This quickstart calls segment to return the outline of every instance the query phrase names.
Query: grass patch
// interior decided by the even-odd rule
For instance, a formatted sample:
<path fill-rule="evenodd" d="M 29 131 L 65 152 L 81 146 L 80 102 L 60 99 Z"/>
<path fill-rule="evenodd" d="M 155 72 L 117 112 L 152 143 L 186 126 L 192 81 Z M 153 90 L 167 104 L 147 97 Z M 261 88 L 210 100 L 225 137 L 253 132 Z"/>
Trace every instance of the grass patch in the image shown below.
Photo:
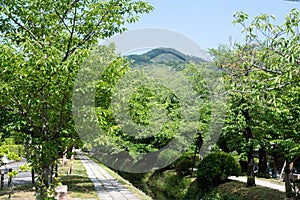
<path fill-rule="evenodd" d="M 86 172 L 86 170 L 77 156 L 76 155 L 74 161 L 73 165 L 74 167 L 73 174 L 69 175 L 68 176 L 68 172 L 69 166 L 65 166 L 60 168 L 59 171 L 59 180 L 63 185 L 67 185 L 68 187 L 68 197 L 71 198 L 80 198 L 84 199 L 91 198 L 98 199 L 98 197 L 93 184 L 91 180 L 89 178 Z"/>
<path fill-rule="evenodd" d="M 35 193 L 32 188 L 31 184 L 27 184 L 29 185 L 22 185 L 14 186 L 12 194 L 10 199 L 13 200 L 21 200 L 19 199 L 26 200 L 35 200 Z M 9 188 L 5 187 L 4 190 L 0 191 L 0 199 L 2 200 L 6 199 L 5 200 L 9 199 L 9 194 L 11 190 Z"/>
<path fill-rule="evenodd" d="M 86 172 L 85 168 L 80 161 L 76 155 L 75 157 L 73 165 L 74 166 L 74 170 L 72 175 L 68 175 L 69 166 L 60 167 L 59 172 L 59 176 L 58 181 L 64 185 L 68 185 L 68 198 L 70 199 L 74 198 L 89 199 L 98 199 L 98 196 L 96 192 L 93 184 L 89 178 Z M 26 185 L 22 185 L 14 186 L 12 194 L 10 200 L 35 200 L 35 192 L 32 188 L 31 183 Z M 11 190 L 5 186 L 4 190 L 0 191 L 0 200 L 5 200 L 9 199 L 9 194 Z"/>
<path fill-rule="evenodd" d="M 239 182 L 235 181 L 229 181 L 229 182 L 222 184 L 217 187 L 217 191 L 224 193 L 236 194 L 240 196 L 242 199 L 247 200 L 264 200 L 268 199 L 277 200 L 281 200 L 285 198 L 285 194 L 284 193 L 277 190 L 267 188 L 259 186 L 253 187 L 246 187 L 246 184 L 244 183 Z"/>

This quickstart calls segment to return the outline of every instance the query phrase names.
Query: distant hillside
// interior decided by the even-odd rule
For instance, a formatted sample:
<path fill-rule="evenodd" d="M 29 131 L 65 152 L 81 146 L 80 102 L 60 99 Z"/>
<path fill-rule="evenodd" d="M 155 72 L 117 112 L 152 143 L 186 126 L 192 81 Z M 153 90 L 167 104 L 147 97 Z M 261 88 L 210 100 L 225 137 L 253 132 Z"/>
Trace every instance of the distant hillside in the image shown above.
<path fill-rule="evenodd" d="M 175 68 L 180 69 L 184 66 L 183 65 L 189 62 L 194 62 L 196 63 L 205 62 L 205 60 L 201 58 L 192 56 L 186 55 L 174 49 L 168 48 L 158 48 L 151 50 L 143 54 L 139 55 L 134 54 L 126 56 L 128 59 L 133 61 L 133 67 L 142 66 L 152 64 L 162 64 L 177 67 Z"/>

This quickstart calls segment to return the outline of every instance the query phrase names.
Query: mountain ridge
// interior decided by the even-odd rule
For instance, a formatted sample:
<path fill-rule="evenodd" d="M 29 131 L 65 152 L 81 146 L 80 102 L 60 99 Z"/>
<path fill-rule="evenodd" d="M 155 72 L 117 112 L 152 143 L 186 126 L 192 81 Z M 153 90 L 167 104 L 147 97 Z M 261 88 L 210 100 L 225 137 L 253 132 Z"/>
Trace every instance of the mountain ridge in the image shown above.
<path fill-rule="evenodd" d="M 133 54 L 125 56 L 127 58 L 131 61 L 133 61 L 132 66 L 133 67 L 142 66 L 152 64 L 161 64 L 170 65 L 172 66 L 185 64 L 189 62 L 199 63 L 203 62 L 207 62 L 202 58 L 201 58 L 184 54 L 172 48 L 165 48 L 159 47 L 161 48 L 156 48 L 149 51 L 145 53 L 139 55 L 135 54 Z"/>

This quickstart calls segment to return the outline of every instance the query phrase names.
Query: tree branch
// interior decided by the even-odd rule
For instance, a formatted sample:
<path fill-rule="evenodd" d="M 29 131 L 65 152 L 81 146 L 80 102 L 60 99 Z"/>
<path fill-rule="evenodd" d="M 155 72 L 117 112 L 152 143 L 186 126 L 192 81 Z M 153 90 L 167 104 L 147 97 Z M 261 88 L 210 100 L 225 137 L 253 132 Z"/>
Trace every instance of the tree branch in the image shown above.
<path fill-rule="evenodd" d="M 79 48 L 83 45 L 95 34 L 96 30 L 91 30 L 90 32 L 86 34 L 79 44 L 74 47 L 70 50 L 69 50 L 63 59 L 64 62 L 75 50 Z M 104 13 L 99 21 L 96 25 L 96 27 L 100 26 L 100 25 L 104 20 L 106 16 L 109 12 L 109 9 L 107 9 L 105 13 Z M 113 6 L 118 2 L 113 2 L 116 3 L 111 6 Z"/>
<path fill-rule="evenodd" d="M 35 132 L 39 132 L 39 130 L 32 120 L 30 118 L 27 112 L 25 112 L 25 111 L 20 100 L 15 96 L 13 98 L 15 99 L 17 104 L 18 104 L 19 110 L 18 109 L 17 114 L 19 114 L 25 118 L 25 119 L 31 126 L 35 131 Z"/>
<path fill-rule="evenodd" d="M 70 34 L 71 34 L 71 31 L 65 22 L 64 18 L 62 17 L 61 16 L 56 9 L 54 9 L 56 14 L 60 19 L 63 24 L 67 29 Z"/>
<path fill-rule="evenodd" d="M 270 70 L 272 69 L 265 68 L 254 63 L 251 64 L 256 68 L 261 70 L 267 72 L 279 75 L 282 75 L 282 71 L 276 70 Z"/>
<path fill-rule="evenodd" d="M 285 83 L 280 85 L 272 88 L 266 88 L 265 91 L 269 91 L 279 89 L 281 89 L 288 85 L 295 83 L 296 82 L 287 82 Z"/>
<path fill-rule="evenodd" d="M 62 126 L 67 120 L 68 118 L 69 120 L 69 115 L 67 114 L 66 113 L 67 117 L 66 116 L 64 120 L 63 117 L 64 111 L 63 107 L 65 106 L 61 106 L 60 115 L 59 124 L 58 124 L 54 134 L 52 138 L 53 139 L 55 138 L 58 132 Z M 65 92 L 64 91 L 64 95 L 63 97 L 60 105 L 65 105 L 66 100 L 68 95 L 67 94 L 69 93 Z M 70 77 L 69 75 L 68 78 L 66 81 L 67 85 L 68 84 Z"/>
<path fill-rule="evenodd" d="M 10 19 L 17 25 L 30 34 L 31 36 L 40 46 L 40 47 L 44 46 L 42 44 L 38 39 L 35 34 L 34 35 L 30 29 L 29 29 L 24 25 L 19 22 L 17 21 L 19 20 L 14 19 L 14 18 L 11 13 L 7 14 L 9 13 L 4 13 L 7 17 L 8 15 L 9 20 Z"/>
<path fill-rule="evenodd" d="M 69 39 L 66 52 L 64 59 L 63 57 L 63 61 L 64 61 L 68 58 L 70 49 L 71 48 L 71 44 L 73 39 L 73 35 L 75 31 L 76 22 L 77 14 L 77 8 L 75 3 L 75 5 L 74 14 L 72 24 L 72 30 L 71 30 Z"/>
<path fill-rule="evenodd" d="M 9 111 L 12 112 L 17 113 L 17 111 L 10 108 L 5 107 L 1 105 L 0 104 L 0 109 L 5 111 Z"/>

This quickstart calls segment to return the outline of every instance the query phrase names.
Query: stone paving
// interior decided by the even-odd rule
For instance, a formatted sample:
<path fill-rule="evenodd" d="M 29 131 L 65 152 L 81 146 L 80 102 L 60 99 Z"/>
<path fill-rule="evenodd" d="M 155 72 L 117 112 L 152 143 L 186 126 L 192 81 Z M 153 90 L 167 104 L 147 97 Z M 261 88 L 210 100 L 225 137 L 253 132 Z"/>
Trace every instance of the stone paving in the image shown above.
<path fill-rule="evenodd" d="M 94 184 L 96 190 L 98 194 L 99 199 L 102 200 L 141 200 L 134 194 L 126 187 L 116 179 L 109 174 L 109 173 L 96 163 L 92 160 L 83 154 L 79 152 L 77 152 L 78 155 L 82 163 L 86 169 L 88 175 L 91 180 Z"/>

